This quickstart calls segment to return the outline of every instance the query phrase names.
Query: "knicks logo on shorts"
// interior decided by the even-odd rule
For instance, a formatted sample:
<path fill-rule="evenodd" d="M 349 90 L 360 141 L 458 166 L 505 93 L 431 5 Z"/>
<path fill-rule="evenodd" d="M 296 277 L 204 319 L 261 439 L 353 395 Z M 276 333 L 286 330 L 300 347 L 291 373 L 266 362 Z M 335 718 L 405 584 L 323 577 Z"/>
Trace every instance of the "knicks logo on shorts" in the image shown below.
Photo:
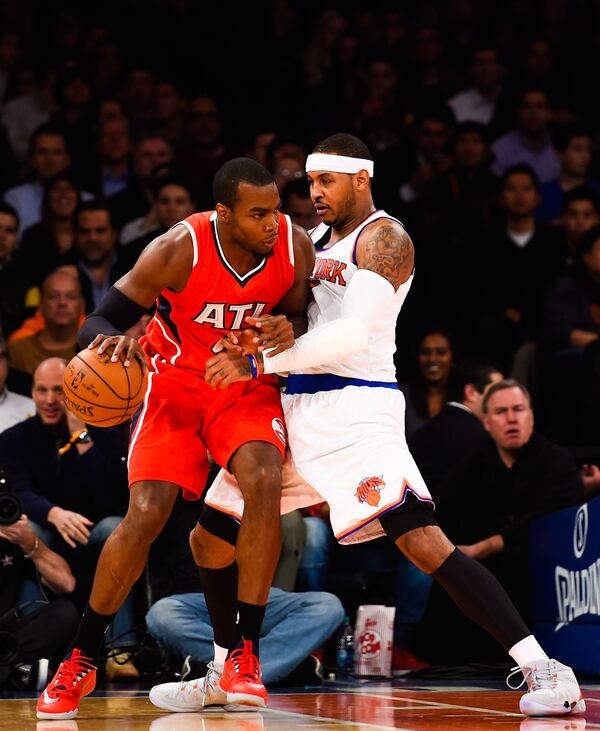
<path fill-rule="evenodd" d="M 279 418 L 274 418 L 272 421 L 272 427 L 275 434 L 282 443 L 286 446 L 286 434 L 285 427 L 282 420 Z"/>
<path fill-rule="evenodd" d="M 361 480 L 357 488 L 355 495 L 358 499 L 359 503 L 366 503 L 371 506 L 378 506 L 380 501 L 380 492 L 385 487 L 385 483 L 383 479 L 383 475 L 379 476 L 372 476 Z"/>

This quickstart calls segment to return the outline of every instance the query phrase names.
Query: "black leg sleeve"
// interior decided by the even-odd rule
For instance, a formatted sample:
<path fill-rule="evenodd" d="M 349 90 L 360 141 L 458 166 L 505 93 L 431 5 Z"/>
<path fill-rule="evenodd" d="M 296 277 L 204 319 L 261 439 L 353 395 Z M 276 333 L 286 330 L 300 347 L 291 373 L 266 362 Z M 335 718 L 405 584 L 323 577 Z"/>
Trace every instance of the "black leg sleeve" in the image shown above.
<path fill-rule="evenodd" d="M 445 562 L 430 576 L 443 587 L 455 603 L 468 618 L 479 625 L 499 642 L 507 651 L 513 646 L 531 633 L 506 592 L 496 578 L 483 566 L 477 561 L 467 556 L 456 548 Z"/>
<path fill-rule="evenodd" d="M 200 526 L 208 532 L 233 546 L 236 546 L 239 532 L 239 524 L 235 519 L 228 515 L 205 505 L 202 513 L 198 522 Z"/>
<path fill-rule="evenodd" d="M 229 648 L 234 632 L 237 610 L 238 572 L 237 563 L 233 562 L 230 566 L 218 569 L 199 568 L 200 577 L 204 596 L 212 623 L 215 643 L 223 648 Z"/>

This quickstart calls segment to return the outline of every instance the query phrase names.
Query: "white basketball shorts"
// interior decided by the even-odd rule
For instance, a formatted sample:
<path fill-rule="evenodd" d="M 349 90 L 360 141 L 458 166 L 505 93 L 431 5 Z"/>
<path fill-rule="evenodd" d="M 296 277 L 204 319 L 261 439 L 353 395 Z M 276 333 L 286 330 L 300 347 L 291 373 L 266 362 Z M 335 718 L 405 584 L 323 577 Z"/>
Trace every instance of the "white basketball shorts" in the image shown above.
<path fill-rule="evenodd" d="M 385 535 L 378 517 L 403 504 L 409 491 L 422 501 L 432 502 L 431 496 L 407 446 L 404 431 L 405 400 L 398 388 L 347 385 L 343 388 L 307 393 L 282 394 L 282 402 L 288 433 L 289 449 L 283 466 L 282 513 L 325 501 L 329 504 L 332 529 L 339 542 L 345 544 L 363 542 Z M 234 476 L 222 469 L 206 494 L 205 504 L 241 520 L 244 507 L 243 497 Z"/>

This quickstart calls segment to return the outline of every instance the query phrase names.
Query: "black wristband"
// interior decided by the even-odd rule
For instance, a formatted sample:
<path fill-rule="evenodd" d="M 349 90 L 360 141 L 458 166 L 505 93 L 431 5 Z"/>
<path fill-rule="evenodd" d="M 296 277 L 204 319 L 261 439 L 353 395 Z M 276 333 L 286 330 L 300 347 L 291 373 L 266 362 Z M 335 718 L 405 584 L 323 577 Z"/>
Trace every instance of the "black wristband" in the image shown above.
<path fill-rule="evenodd" d="M 85 348 L 101 333 L 108 336 L 113 335 L 120 335 L 137 323 L 142 316 L 147 313 L 148 309 L 136 303 L 114 286 L 112 286 L 93 313 L 87 318 L 77 336 L 78 343 L 81 348 Z"/>

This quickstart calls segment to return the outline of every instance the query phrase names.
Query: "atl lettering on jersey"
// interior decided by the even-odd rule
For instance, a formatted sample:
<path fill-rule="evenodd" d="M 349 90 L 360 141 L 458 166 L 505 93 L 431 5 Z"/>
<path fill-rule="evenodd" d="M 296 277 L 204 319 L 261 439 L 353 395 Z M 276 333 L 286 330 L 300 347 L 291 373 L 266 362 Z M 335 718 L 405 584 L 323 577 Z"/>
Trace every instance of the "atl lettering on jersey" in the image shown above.
<path fill-rule="evenodd" d="M 243 328 L 245 317 L 269 314 L 292 286 L 294 278 L 294 261 L 291 220 L 280 213 L 278 238 L 271 252 L 258 261 L 255 268 L 241 276 L 226 258 L 219 236 L 216 211 L 195 214 L 176 225 L 184 225 L 191 235 L 194 252 L 192 271 L 186 287 L 179 293 L 167 288 L 161 292 L 156 303 L 156 313 L 148 327 L 146 336 L 140 341 L 150 359 L 156 354 L 165 361 L 177 366 L 203 372 L 208 358 L 214 355 L 216 345 L 226 332 Z"/>

